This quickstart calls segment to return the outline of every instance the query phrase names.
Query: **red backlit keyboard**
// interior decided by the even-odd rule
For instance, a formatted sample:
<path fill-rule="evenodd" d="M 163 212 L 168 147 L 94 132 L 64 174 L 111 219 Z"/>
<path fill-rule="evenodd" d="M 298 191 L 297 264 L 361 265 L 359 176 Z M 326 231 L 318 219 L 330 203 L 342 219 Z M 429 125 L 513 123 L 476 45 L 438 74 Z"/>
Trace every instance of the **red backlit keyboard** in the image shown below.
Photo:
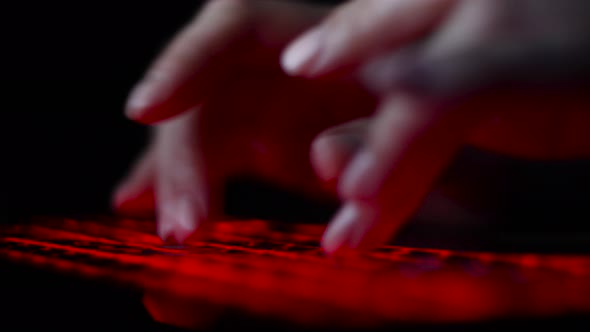
<path fill-rule="evenodd" d="M 317 244 L 324 227 L 316 225 L 288 225 L 257 221 L 231 221 L 214 223 L 197 238 L 190 238 L 185 246 L 164 246 L 155 233 L 154 222 L 105 217 L 82 219 L 42 218 L 18 225 L 0 226 L 0 255 L 6 259 L 64 273 L 113 282 L 145 292 L 144 304 L 155 320 L 185 327 L 194 327 L 206 317 L 215 317 L 215 310 L 232 308 L 262 317 L 270 317 L 307 326 L 350 326 L 369 327 L 394 322 L 466 322 L 508 317 L 557 316 L 567 314 L 590 314 L 590 257 L 581 255 L 507 254 L 420 249 L 389 246 L 368 253 L 343 257 L 326 257 Z"/>

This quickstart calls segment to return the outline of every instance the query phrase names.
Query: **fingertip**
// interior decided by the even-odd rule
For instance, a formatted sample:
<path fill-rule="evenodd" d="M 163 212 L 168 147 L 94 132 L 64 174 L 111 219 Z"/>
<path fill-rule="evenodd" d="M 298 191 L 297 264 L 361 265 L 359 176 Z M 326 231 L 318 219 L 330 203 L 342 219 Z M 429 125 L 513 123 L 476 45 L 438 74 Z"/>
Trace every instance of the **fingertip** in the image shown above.
<path fill-rule="evenodd" d="M 145 115 L 150 107 L 154 103 L 155 99 L 155 94 L 157 91 L 149 81 L 142 81 L 135 85 L 135 86 L 131 91 L 127 99 L 125 106 L 125 115 L 131 120 L 139 122 L 143 122 Z"/>
<path fill-rule="evenodd" d="M 308 32 L 291 43 L 282 54 L 280 60 L 281 66 L 288 75 L 297 76 L 305 76 L 313 74 L 316 59 L 319 52 L 321 40 L 321 31 L 317 28 Z"/>
<path fill-rule="evenodd" d="M 349 245 L 354 250 L 363 252 L 371 250 L 385 243 L 386 239 L 390 238 L 392 234 L 385 234 L 388 232 L 382 232 L 381 222 L 389 223 L 387 220 L 379 220 L 379 208 L 371 204 L 365 203 L 358 205 L 357 220 L 356 225 L 350 234 Z M 375 233 L 385 236 L 375 236 L 374 232 Z"/>
<path fill-rule="evenodd" d="M 204 218 L 204 212 L 200 211 L 198 204 L 195 204 L 194 200 L 189 197 L 182 197 L 175 200 L 165 202 L 161 202 L 158 208 L 158 234 L 164 242 L 172 240 L 181 244 L 191 235 L 195 232 Z"/>
<path fill-rule="evenodd" d="M 169 74 L 157 74 L 151 73 L 150 77 L 139 83 L 133 88 L 126 101 L 124 114 L 128 119 L 146 125 L 150 125 L 162 121 L 191 108 L 194 103 L 191 97 L 184 96 L 188 93 L 175 87 L 172 79 L 167 77 Z"/>
<path fill-rule="evenodd" d="M 164 244 L 171 245 L 177 245 L 182 244 L 194 233 L 194 229 L 187 229 L 180 227 L 182 226 L 175 225 L 167 221 L 158 221 L 158 227 L 157 234 L 160 238 Z"/>
<path fill-rule="evenodd" d="M 169 243 L 172 241 L 173 237 L 171 237 L 173 231 L 173 227 L 169 221 L 163 218 L 159 217 L 158 216 L 157 225 L 157 234 L 164 243 Z"/>
<path fill-rule="evenodd" d="M 194 199 L 188 197 L 184 197 L 179 199 L 177 203 L 177 217 L 176 219 L 177 223 L 176 232 L 178 236 L 183 237 L 184 235 L 188 236 L 197 229 L 197 227 L 201 220 L 201 213 L 199 207 L 196 203 Z M 187 237 L 185 237 L 181 240 L 183 240 Z M 190 233 L 187 235 L 185 234 Z"/>
<path fill-rule="evenodd" d="M 368 203 L 354 201 L 356 202 L 348 202 L 340 209 L 327 228 L 322 238 L 321 245 L 325 252 L 329 255 L 349 255 L 350 252 L 366 251 L 382 245 L 384 242 L 381 237 L 376 237 L 371 234 L 377 224 L 378 214 L 376 207 Z"/>
<path fill-rule="evenodd" d="M 332 255 L 344 248 L 349 244 L 350 236 L 357 221 L 359 213 L 356 205 L 351 203 L 347 203 L 342 207 L 340 208 L 324 232 L 321 241 L 321 246 L 327 254 Z"/>
<path fill-rule="evenodd" d="M 173 222 L 169 220 L 158 220 L 157 225 L 157 234 L 164 244 L 169 245 L 180 245 L 184 244 L 185 240 L 193 234 L 195 230 L 193 229 L 186 229 Z"/>

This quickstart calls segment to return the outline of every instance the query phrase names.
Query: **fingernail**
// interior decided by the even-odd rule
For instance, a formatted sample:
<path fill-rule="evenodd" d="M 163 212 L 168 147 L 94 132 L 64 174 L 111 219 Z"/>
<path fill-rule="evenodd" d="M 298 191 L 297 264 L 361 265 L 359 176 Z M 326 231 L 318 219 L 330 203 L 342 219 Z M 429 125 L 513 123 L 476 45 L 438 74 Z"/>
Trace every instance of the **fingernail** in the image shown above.
<path fill-rule="evenodd" d="M 159 216 L 158 220 L 159 230 L 159 236 L 165 241 L 172 236 L 178 243 L 183 243 L 196 229 L 199 222 L 199 215 L 196 210 L 197 208 L 189 198 L 184 197 L 173 201 L 162 203 L 159 210 Z"/>
<path fill-rule="evenodd" d="M 382 173 L 384 172 L 380 168 L 373 153 L 368 150 L 362 150 L 351 161 L 344 171 L 340 181 L 338 190 L 341 196 L 347 199 L 370 199 L 376 196 L 384 179 Z"/>
<path fill-rule="evenodd" d="M 293 75 L 299 74 L 310 73 L 312 70 L 314 59 L 319 53 L 321 42 L 321 36 L 322 34 L 320 29 L 314 29 L 298 39 L 288 47 L 281 57 L 281 64 L 286 73 Z"/>
<path fill-rule="evenodd" d="M 347 202 L 336 215 L 326 230 L 322 238 L 322 246 L 327 253 L 331 254 L 355 250 L 359 250 L 372 249 L 374 246 L 370 243 L 375 241 L 371 238 L 367 238 L 369 232 L 373 229 L 376 224 L 378 214 L 376 208 L 369 203 L 357 202 Z"/>
<path fill-rule="evenodd" d="M 142 113 L 153 104 L 154 100 L 154 94 L 155 90 L 152 83 L 147 82 L 141 82 L 135 86 L 129 96 L 127 102 L 125 109 L 125 113 L 128 118 L 135 119 L 140 118 Z"/>
<path fill-rule="evenodd" d="M 350 239 L 351 234 L 358 221 L 360 214 L 360 212 L 357 205 L 353 203 L 346 203 L 337 213 L 330 223 L 322 236 L 321 245 L 327 254 L 332 254 L 344 247 L 346 247 Z"/>
<path fill-rule="evenodd" d="M 156 70 L 152 68 L 146 75 L 132 90 L 127 100 L 125 111 L 126 116 L 134 120 L 141 120 L 141 119 L 149 109 L 153 108 L 156 104 L 160 103 L 172 93 L 171 87 L 173 82 L 172 80 L 173 74 L 168 71 L 160 69 Z"/>

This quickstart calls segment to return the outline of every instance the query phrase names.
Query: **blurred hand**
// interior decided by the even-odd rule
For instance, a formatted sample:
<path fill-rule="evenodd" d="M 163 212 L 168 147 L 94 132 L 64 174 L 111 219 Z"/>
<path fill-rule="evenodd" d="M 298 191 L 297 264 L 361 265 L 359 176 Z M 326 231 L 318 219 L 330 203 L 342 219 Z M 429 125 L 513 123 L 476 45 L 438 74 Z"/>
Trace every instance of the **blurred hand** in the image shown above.
<path fill-rule="evenodd" d="M 284 46 L 297 35 L 321 19 L 327 13 L 325 8 L 275 1 L 216 0 L 209 2 L 201 12 L 172 42 L 147 72 L 146 76 L 130 96 L 126 112 L 131 119 L 154 126 L 152 142 L 130 173 L 115 192 L 113 199 L 115 208 L 122 212 L 137 214 L 157 214 L 159 235 L 165 240 L 171 237 L 181 242 L 206 220 L 214 219 L 220 215 L 223 186 L 228 177 L 238 174 L 247 174 L 261 177 L 290 189 L 302 191 L 310 195 L 334 195 L 333 190 L 318 181 L 309 163 L 309 151 L 312 140 L 324 129 L 331 128 L 315 143 L 313 151 L 321 166 L 318 170 L 324 179 L 335 179 L 362 140 L 364 118 L 375 108 L 375 99 L 352 82 L 316 82 L 287 76 L 280 68 L 279 57 Z"/>
<path fill-rule="evenodd" d="M 345 203 L 328 227 L 322 244 L 326 251 L 333 252 L 343 247 L 366 248 L 381 244 L 390 239 L 415 211 L 460 147 L 467 144 L 523 158 L 546 159 L 584 158 L 590 156 L 590 100 L 587 89 L 590 67 L 590 20 L 586 19 L 590 3 L 583 0 L 554 1 L 550 0 L 355 0 L 342 5 L 289 45 L 282 55 L 282 67 L 293 76 L 311 79 L 344 77 L 353 74 L 380 100 L 375 114 L 366 124 L 367 138 L 338 178 L 338 194 Z"/>

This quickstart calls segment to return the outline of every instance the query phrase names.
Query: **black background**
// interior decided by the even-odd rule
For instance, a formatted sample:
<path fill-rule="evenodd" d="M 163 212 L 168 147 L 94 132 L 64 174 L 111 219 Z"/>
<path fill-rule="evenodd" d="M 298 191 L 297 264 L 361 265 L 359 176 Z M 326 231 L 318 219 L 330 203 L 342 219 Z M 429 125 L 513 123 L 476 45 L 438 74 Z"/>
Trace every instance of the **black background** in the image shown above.
<path fill-rule="evenodd" d="M 4 17 L 2 31 L 2 74 L 0 78 L 3 108 L 0 126 L 0 147 L 2 151 L 0 170 L 2 174 L 0 208 L 9 213 L 68 213 L 109 211 L 110 191 L 137 155 L 146 138 L 146 128 L 131 122 L 123 116 L 123 106 L 128 92 L 150 61 L 179 27 L 193 15 L 199 4 L 194 1 L 152 2 L 135 3 L 125 2 L 97 2 L 45 2 L 12 4 L 1 10 Z"/>

